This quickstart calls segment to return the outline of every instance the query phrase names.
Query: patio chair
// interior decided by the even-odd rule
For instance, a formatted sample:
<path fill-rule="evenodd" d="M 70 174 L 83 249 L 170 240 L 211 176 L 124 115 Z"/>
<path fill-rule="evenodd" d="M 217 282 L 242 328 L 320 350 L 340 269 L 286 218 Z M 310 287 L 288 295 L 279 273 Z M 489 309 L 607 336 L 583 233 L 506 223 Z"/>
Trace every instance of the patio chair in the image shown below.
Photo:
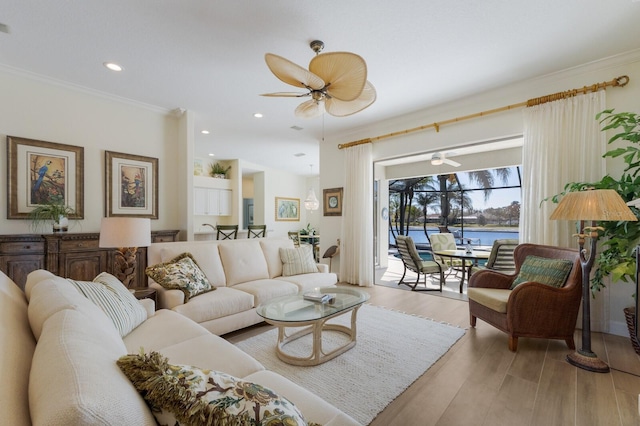
<path fill-rule="evenodd" d="M 248 225 L 247 230 L 248 228 L 247 238 L 264 238 L 266 235 L 266 225 Z"/>
<path fill-rule="evenodd" d="M 217 225 L 216 228 L 217 232 L 216 239 L 219 240 L 233 239 L 237 239 L 238 225 Z"/>
<path fill-rule="evenodd" d="M 490 255 L 485 265 L 478 266 L 474 265 L 469 273 L 474 275 L 474 273 L 484 269 L 489 269 L 507 274 L 512 274 L 515 270 L 514 250 L 519 243 L 519 239 L 498 239 L 494 241 Z"/>
<path fill-rule="evenodd" d="M 396 244 L 404 266 L 404 271 L 402 277 L 397 285 L 403 284 L 411 287 L 412 291 L 438 291 L 442 292 L 442 288 L 444 281 L 444 269 L 443 265 L 436 261 L 423 260 L 419 255 L 414 242 L 411 237 L 400 235 L 396 237 Z M 439 274 L 439 289 L 435 289 L 427 288 L 426 276 Z M 415 283 L 411 284 L 404 281 L 407 270 L 414 271 L 417 275 Z M 417 288 L 420 278 L 420 274 L 424 274 L 424 288 Z"/>
<path fill-rule="evenodd" d="M 471 276 L 468 287 L 470 322 L 471 327 L 475 327 L 477 317 L 508 334 L 508 346 L 511 351 L 517 351 L 518 337 L 527 337 L 565 340 L 569 349 L 575 349 L 574 334 L 578 312 L 581 303 L 582 291 L 581 269 L 578 250 L 573 249 L 531 244 L 520 244 L 515 248 L 514 255 L 516 270 L 514 274 L 508 275 L 487 269 L 476 273 Z M 521 271 L 521 267 L 526 261 L 535 262 Z M 560 281 L 564 275 L 566 280 Z M 568 265 L 563 260 L 569 260 Z M 566 269 L 570 265 L 570 271 Z"/>
<path fill-rule="evenodd" d="M 463 273 L 462 268 L 462 260 L 458 259 L 453 259 L 449 257 L 436 255 L 434 251 L 449 250 L 457 250 L 457 247 L 453 233 L 434 233 L 428 236 L 434 260 L 445 266 L 448 270 L 446 276 L 450 276 L 454 272 L 456 276 L 460 276 L 457 274 Z M 466 266 L 471 266 L 472 262 L 467 262 Z"/>

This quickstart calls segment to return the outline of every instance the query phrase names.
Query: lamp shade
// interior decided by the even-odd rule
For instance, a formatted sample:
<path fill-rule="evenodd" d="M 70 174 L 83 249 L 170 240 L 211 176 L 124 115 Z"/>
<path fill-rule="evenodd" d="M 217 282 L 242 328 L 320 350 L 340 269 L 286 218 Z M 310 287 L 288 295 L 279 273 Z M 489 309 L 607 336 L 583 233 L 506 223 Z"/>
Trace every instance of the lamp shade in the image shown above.
<path fill-rule="evenodd" d="M 99 243 L 99 247 L 104 248 L 139 247 L 145 247 L 151 245 L 151 240 L 150 219 L 146 218 L 116 217 L 110 217 L 108 218 L 102 218 L 100 232 Z"/>
<path fill-rule="evenodd" d="M 550 217 L 551 220 L 573 220 L 596 221 L 638 221 L 635 215 L 629 208 L 617 192 L 611 189 L 594 189 L 590 190 L 566 193 Z"/>

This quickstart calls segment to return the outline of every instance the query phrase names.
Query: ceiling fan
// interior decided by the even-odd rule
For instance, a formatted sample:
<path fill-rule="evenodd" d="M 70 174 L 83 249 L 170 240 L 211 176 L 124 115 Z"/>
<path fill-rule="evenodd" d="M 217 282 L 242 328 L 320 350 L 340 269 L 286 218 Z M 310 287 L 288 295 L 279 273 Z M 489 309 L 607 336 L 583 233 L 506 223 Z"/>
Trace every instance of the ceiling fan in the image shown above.
<path fill-rule="evenodd" d="M 311 61 L 307 70 L 280 56 L 269 53 L 265 54 L 265 60 L 269 68 L 278 79 L 290 85 L 307 89 L 307 93 L 287 92 L 281 92 L 262 94 L 262 96 L 279 97 L 312 97 L 295 108 L 295 116 L 303 118 L 310 118 L 322 115 L 323 111 L 337 117 L 342 117 L 354 114 L 370 106 L 376 99 L 376 91 L 372 84 L 367 81 L 367 66 L 363 58 L 356 54 L 348 52 L 340 52 L 320 53 L 324 47 L 324 42 L 315 40 L 310 43 L 311 49 L 317 54 Z"/>
<path fill-rule="evenodd" d="M 446 164 L 450 165 L 454 167 L 459 167 L 461 164 L 446 157 L 449 156 L 455 156 L 456 152 L 451 152 L 445 153 L 441 152 L 437 152 L 432 155 L 431 160 L 431 165 L 439 165 Z"/>

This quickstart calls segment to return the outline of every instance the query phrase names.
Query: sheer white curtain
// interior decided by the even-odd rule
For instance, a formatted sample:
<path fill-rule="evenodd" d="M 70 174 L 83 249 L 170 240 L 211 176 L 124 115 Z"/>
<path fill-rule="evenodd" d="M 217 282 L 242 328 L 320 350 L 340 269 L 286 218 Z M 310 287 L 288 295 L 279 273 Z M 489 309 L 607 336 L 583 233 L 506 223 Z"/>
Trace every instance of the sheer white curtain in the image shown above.
<path fill-rule="evenodd" d="M 572 235 L 576 233 L 575 223 L 568 221 L 550 221 L 549 217 L 557 205 L 552 202 L 543 200 L 561 192 L 568 182 L 592 182 L 600 180 L 605 174 L 605 161 L 603 157 L 606 150 L 606 135 L 600 129 L 600 125 L 594 116 L 606 108 L 605 90 L 581 95 L 528 108 L 524 111 L 524 129 L 522 199 L 523 205 L 520 232 L 520 241 L 525 242 L 577 248 L 576 240 Z"/>
<path fill-rule="evenodd" d="M 347 148 L 345 154 L 346 173 L 343 202 L 343 216 L 341 236 L 342 247 L 340 253 L 340 281 L 367 287 L 374 286 L 373 262 L 373 202 L 372 198 L 373 182 L 372 145 L 368 143 Z"/>

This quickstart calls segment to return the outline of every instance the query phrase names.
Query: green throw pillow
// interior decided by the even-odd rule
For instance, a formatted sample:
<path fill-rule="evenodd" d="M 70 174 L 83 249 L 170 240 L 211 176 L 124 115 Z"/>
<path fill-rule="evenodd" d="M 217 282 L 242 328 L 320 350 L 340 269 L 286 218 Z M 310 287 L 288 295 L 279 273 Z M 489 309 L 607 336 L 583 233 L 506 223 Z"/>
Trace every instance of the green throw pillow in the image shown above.
<path fill-rule="evenodd" d="M 215 290 L 197 264 L 190 253 L 182 253 L 170 261 L 150 266 L 146 268 L 145 273 L 156 282 L 166 289 L 180 289 L 185 295 L 185 304 L 192 297 L 196 296 L 203 293 Z"/>
<path fill-rule="evenodd" d="M 287 399 L 260 385 L 236 378 L 225 373 L 183 365 L 170 365 L 167 359 L 155 351 L 147 355 L 142 352 L 138 355 L 124 355 L 116 363 L 151 407 L 152 411 L 159 425 L 231 425 L 244 426 L 273 425 L 302 426 L 308 424 L 297 407 Z"/>
<path fill-rule="evenodd" d="M 563 286 L 573 266 L 573 262 L 565 259 L 552 259 L 529 255 L 522 264 L 518 275 L 511 285 L 511 290 L 520 284 L 532 281 L 537 282 L 558 288 Z"/>

